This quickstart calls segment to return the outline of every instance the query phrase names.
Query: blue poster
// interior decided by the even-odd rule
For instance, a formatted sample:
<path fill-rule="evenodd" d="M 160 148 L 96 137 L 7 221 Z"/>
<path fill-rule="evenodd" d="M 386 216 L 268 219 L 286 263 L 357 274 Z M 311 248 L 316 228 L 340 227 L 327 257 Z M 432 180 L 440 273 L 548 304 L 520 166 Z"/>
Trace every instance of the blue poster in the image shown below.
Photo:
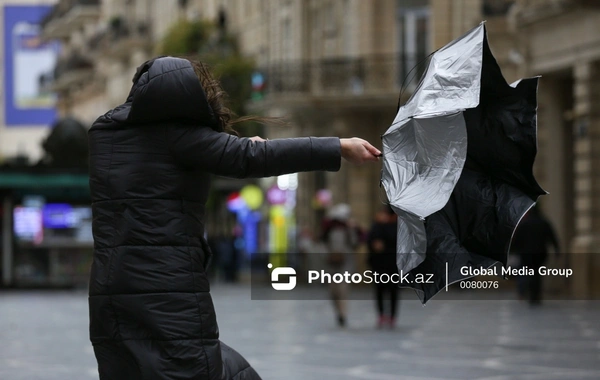
<path fill-rule="evenodd" d="M 4 91 L 5 111 L 5 121 L 7 126 L 38 125 L 51 125 L 57 117 L 56 107 L 56 95 L 44 89 L 43 83 L 51 78 L 58 56 L 58 42 L 43 43 L 40 37 L 40 22 L 52 7 L 37 5 L 33 6 L 4 6 L 4 47 L 5 87 Z"/>

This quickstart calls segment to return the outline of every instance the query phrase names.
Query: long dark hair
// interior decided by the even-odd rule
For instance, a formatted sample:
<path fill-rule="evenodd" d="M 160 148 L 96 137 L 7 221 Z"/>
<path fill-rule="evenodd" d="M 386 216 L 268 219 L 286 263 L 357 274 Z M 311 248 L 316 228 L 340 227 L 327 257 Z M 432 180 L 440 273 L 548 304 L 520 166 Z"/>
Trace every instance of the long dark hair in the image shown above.
<path fill-rule="evenodd" d="M 219 130 L 239 137 L 239 133 L 233 129 L 233 125 L 245 122 L 256 122 L 265 125 L 271 125 L 286 126 L 289 124 L 281 118 L 250 116 L 238 117 L 228 106 L 228 94 L 223 89 L 220 82 L 212 74 L 208 66 L 204 63 L 192 59 L 186 58 L 191 63 L 205 93 L 208 102 L 212 110 L 217 121 Z"/>

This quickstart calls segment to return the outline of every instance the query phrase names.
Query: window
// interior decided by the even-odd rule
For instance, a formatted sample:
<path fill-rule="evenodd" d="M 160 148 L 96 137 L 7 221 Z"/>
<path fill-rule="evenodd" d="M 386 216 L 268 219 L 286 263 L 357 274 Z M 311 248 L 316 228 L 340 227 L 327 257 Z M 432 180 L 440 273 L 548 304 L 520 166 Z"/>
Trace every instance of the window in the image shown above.
<path fill-rule="evenodd" d="M 513 0 L 483 0 L 482 7 L 482 12 L 483 16 L 505 16 L 515 1 Z"/>
<path fill-rule="evenodd" d="M 282 22 L 282 46 L 281 53 L 283 59 L 288 60 L 292 58 L 293 51 L 292 47 L 293 43 L 292 36 L 292 30 L 291 21 L 289 18 L 285 18 Z"/>
<path fill-rule="evenodd" d="M 325 16 L 323 19 L 324 23 L 323 28 L 325 38 L 335 37 L 337 31 L 336 25 L 336 21 L 334 15 L 334 6 L 332 2 L 327 2 L 325 6 L 324 12 Z"/>
<path fill-rule="evenodd" d="M 353 56 L 354 44 L 354 30 L 359 27 L 353 21 L 352 16 L 351 5 L 350 0 L 344 0 L 343 5 L 343 34 L 343 45 L 344 55 L 349 56 Z"/>
<path fill-rule="evenodd" d="M 398 13 L 399 47 L 400 57 L 399 84 L 411 87 L 415 86 L 420 76 L 425 71 L 425 59 L 431 51 L 429 44 L 430 24 L 430 17 L 429 10 L 423 6 L 418 8 L 401 8 Z"/>

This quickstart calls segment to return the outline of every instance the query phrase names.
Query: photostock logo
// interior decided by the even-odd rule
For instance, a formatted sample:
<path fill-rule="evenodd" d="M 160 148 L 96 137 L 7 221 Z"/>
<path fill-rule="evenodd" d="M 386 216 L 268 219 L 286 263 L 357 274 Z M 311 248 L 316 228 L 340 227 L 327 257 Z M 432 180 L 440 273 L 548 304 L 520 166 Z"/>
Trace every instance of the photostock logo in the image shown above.
<path fill-rule="evenodd" d="M 287 291 L 294 289 L 296 286 L 296 272 L 294 268 L 288 267 L 280 267 L 272 270 L 271 275 L 271 284 L 274 289 L 280 291 L 284 290 Z M 279 282 L 279 275 L 288 275 L 289 277 L 288 282 Z M 270 269 L 274 266 L 270 262 L 267 267 Z"/>

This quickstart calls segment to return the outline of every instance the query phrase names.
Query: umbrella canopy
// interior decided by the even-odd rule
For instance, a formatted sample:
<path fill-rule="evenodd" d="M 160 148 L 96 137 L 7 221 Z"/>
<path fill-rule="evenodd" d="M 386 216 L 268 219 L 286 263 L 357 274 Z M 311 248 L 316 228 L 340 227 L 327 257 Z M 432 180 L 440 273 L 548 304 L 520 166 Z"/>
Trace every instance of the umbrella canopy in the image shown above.
<path fill-rule="evenodd" d="M 468 278 L 460 273 L 460 267 L 487 268 L 499 262 L 506 266 L 512 236 L 520 219 L 545 191 L 538 184 L 533 175 L 533 164 L 537 150 L 536 119 L 538 78 L 524 79 L 509 85 L 504 78 L 488 44 L 485 23 L 479 26 L 435 52 L 413 95 L 399 111 L 392 125 L 382 137 L 384 157 L 382 180 L 390 204 L 398 216 L 397 266 L 400 272 L 408 275 L 409 282 L 402 285 L 413 287 L 424 304 L 448 284 Z M 419 276 L 432 279 L 431 283 L 419 283 L 413 280 Z"/>

